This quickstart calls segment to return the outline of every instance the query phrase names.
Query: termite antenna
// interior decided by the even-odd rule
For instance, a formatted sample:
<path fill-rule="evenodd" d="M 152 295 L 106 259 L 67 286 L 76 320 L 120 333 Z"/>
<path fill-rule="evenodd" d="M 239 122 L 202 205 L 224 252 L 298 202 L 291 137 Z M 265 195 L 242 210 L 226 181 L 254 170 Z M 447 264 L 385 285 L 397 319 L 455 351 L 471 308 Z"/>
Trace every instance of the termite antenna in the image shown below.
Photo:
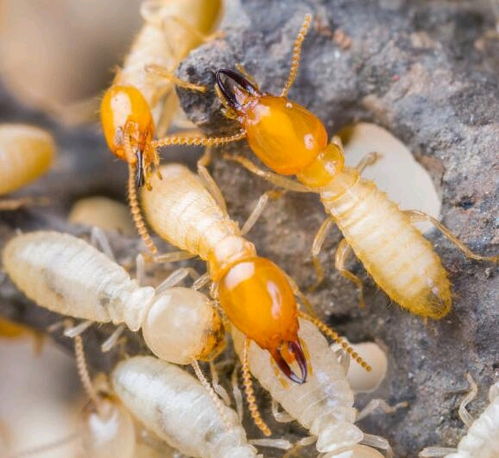
<path fill-rule="evenodd" d="M 309 321 L 315 325 L 320 331 L 331 339 L 338 343 L 342 348 L 345 351 L 349 354 L 351 358 L 355 360 L 359 365 L 367 371 L 370 372 L 372 368 L 345 340 L 345 339 L 329 327 L 319 319 L 308 314 L 300 310 L 298 313 L 300 317 L 305 319 Z"/>
<path fill-rule="evenodd" d="M 312 19 L 312 14 L 306 14 L 304 20 L 300 29 L 296 37 L 293 47 L 291 63 L 290 69 L 289 73 L 288 78 L 280 94 L 281 97 L 286 97 L 296 78 L 300 63 L 301 57 L 302 45 L 308 32 Z"/>
<path fill-rule="evenodd" d="M 249 410 L 252 418 L 255 424 L 262 432 L 267 437 L 272 434 L 270 429 L 260 415 L 254 394 L 253 386 L 249 369 L 248 357 L 248 353 L 250 341 L 247 337 L 244 341 L 242 364 L 242 368 L 243 384 Z"/>
<path fill-rule="evenodd" d="M 130 209 L 134 223 L 139 234 L 149 251 L 153 256 L 157 254 L 158 250 L 155 244 L 152 240 L 145 224 L 138 199 L 136 181 L 135 177 L 137 168 L 136 164 L 129 163 L 128 192 L 128 196 Z"/>
<path fill-rule="evenodd" d="M 89 374 L 84 352 L 83 341 L 80 335 L 74 337 L 74 347 L 76 363 L 79 376 L 85 391 L 97 410 L 99 412 L 100 404 L 100 399 L 91 381 Z"/>
<path fill-rule="evenodd" d="M 227 429 L 227 432 L 231 430 L 232 426 L 228 419 L 224 410 L 225 406 L 222 400 L 218 397 L 213 388 L 204 375 L 199 366 L 198 362 L 195 359 L 191 364 L 197 377 L 203 386 L 207 391 L 209 395 L 213 401 Z"/>

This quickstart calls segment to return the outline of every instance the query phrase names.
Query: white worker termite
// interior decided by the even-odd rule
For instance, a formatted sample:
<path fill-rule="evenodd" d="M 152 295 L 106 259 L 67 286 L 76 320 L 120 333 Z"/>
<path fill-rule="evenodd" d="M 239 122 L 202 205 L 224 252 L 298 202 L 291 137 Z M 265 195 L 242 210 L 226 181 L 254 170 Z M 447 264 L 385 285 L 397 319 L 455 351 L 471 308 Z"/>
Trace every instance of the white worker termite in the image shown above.
<path fill-rule="evenodd" d="M 464 424 L 468 427 L 468 431 L 460 441 L 457 448 L 441 447 L 427 447 L 420 452 L 419 457 L 424 458 L 436 457 L 455 458 L 495 458 L 499 456 L 499 382 L 494 383 L 489 390 L 489 404 L 478 418 L 474 420 L 470 414 L 466 409 L 467 404 L 476 397 L 478 390 L 477 386 L 470 374 L 466 374 L 470 387 L 470 391 L 462 400 L 459 407 L 459 415 Z"/>
<path fill-rule="evenodd" d="M 311 441 L 317 440 L 316 447 L 319 452 L 328 453 L 327 457 L 353 456 L 358 457 L 375 458 L 381 455 L 370 446 L 381 448 L 391 454 L 390 444 L 383 438 L 363 433 L 354 423 L 368 412 L 372 411 L 373 406 L 379 405 L 388 411 L 394 409 L 374 399 L 359 415 L 353 406 L 354 396 L 345 376 L 345 369 L 331 354 L 326 340 L 316 326 L 309 321 L 300 319 L 299 336 L 309 356 L 312 370 L 306 383 L 301 385 L 289 383 L 280 376 L 270 360 L 266 358 L 263 350 L 252 344 L 246 350 L 251 372 L 260 383 L 285 410 L 289 415 L 274 411 L 277 421 L 296 420 L 312 433 Z M 235 348 L 241 359 L 245 357 L 244 337 L 233 326 L 232 331 Z M 365 454 L 340 455 L 341 453 L 356 450 Z M 364 443 L 367 447 L 360 447 L 360 443 Z M 303 443 L 310 443 L 307 437 Z"/>
<path fill-rule="evenodd" d="M 123 323 L 134 332 L 141 329 L 146 343 L 157 357 L 179 364 L 191 364 L 198 360 L 210 360 L 222 349 L 224 342 L 224 329 L 220 318 L 208 297 L 193 289 L 173 286 L 192 271 L 187 268 L 178 269 L 156 289 L 150 286 L 142 287 L 120 266 L 88 243 L 71 235 L 47 231 L 41 231 L 14 236 L 6 245 L 3 252 L 3 266 L 10 278 L 25 295 L 39 305 L 52 311 L 73 317 L 91 320 L 73 329 L 72 337 L 94 321 L 103 323 L 110 322 L 117 325 Z M 104 346 L 109 348 L 118 337 L 116 332 Z"/>
<path fill-rule="evenodd" d="M 119 363 L 112 373 L 111 378 L 114 391 L 127 408 L 145 427 L 153 432 L 159 437 L 188 456 L 211 458 L 229 457 L 234 458 L 248 458 L 257 456 L 255 448 L 248 443 L 245 432 L 235 411 L 224 405 L 222 411 L 218 409 L 202 385 L 193 377 L 185 371 L 176 366 L 152 357 L 134 357 Z M 226 427 L 227 422 L 231 428 Z"/>

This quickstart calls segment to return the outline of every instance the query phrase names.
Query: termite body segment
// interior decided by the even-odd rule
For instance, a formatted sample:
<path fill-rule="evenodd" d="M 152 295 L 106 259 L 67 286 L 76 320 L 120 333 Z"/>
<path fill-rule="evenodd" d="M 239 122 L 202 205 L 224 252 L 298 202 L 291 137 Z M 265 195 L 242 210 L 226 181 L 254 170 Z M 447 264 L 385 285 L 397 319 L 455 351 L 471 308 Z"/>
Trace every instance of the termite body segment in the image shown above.
<path fill-rule="evenodd" d="M 27 125 L 17 124 L 0 124 L 0 196 L 15 191 L 33 181 L 46 172 L 50 167 L 54 161 L 56 149 L 54 141 L 51 135 L 43 129 Z"/>
<path fill-rule="evenodd" d="M 299 336 L 306 347 L 310 358 L 310 364 L 313 369 L 309 375 L 306 383 L 302 385 L 284 383 L 261 350 L 254 345 L 250 346 L 248 353 L 249 363 L 252 373 L 259 382 L 284 409 L 313 435 L 317 437 L 317 450 L 322 453 L 326 452 L 350 450 L 363 440 L 363 432 L 354 425 L 357 413 L 353 406 L 354 396 L 346 378 L 344 369 L 336 359 L 332 357 L 327 341 L 313 324 L 300 318 Z M 238 331 L 233 329 L 234 347 L 241 358 L 243 349 L 243 337 Z"/>
<path fill-rule="evenodd" d="M 221 8 L 220 1 L 185 0 L 153 2 L 154 12 L 145 17 L 145 23 L 135 40 L 122 68 L 117 73 L 112 86 L 106 92 L 102 100 L 100 112 L 102 128 L 109 148 L 116 156 L 135 168 L 136 183 L 139 187 L 146 183 L 151 169 L 159 163 L 156 151 L 151 145 L 161 113 L 159 102 L 173 87 L 175 78 L 166 79 L 146 69 L 151 66 L 172 72 L 181 60 L 195 47 L 200 43 L 203 35 L 211 30 Z M 179 24 L 173 21 L 183 21 Z M 176 109 L 170 105 L 169 109 Z"/>
<path fill-rule="evenodd" d="M 247 458 L 257 456 L 254 448 L 248 444 L 245 432 L 235 412 L 223 404 L 223 412 L 232 427 L 227 429 L 220 412 L 201 384 L 188 373 L 175 366 L 151 357 L 133 357 L 118 364 L 112 374 L 112 382 L 114 390 L 122 402 L 145 427 L 186 455 L 194 457 L 219 458 Z"/>
<path fill-rule="evenodd" d="M 153 177 L 153 191 L 143 191 L 142 199 L 145 216 L 152 228 L 163 238 L 172 244 L 201 258 L 208 263 L 209 274 L 217 289 L 218 298 L 229 320 L 242 332 L 262 348 L 269 351 L 283 372 L 295 382 L 302 383 L 306 380 L 307 367 L 297 334 L 298 329 L 297 306 L 292 288 L 285 273 L 268 259 L 257 256 L 255 246 L 243 237 L 238 226 L 217 204 L 198 177 L 180 164 L 170 164 L 160 168 L 162 180 Z M 300 379 L 290 368 L 286 356 L 291 362 L 297 360 L 302 374 Z"/>
<path fill-rule="evenodd" d="M 98 322 L 125 323 L 133 332 L 142 328 L 144 338 L 152 352 L 163 359 L 180 364 L 189 364 L 198 359 L 209 360 L 221 350 L 224 342 L 224 332 L 221 320 L 205 295 L 191 289 L 179 287 L 168 288 L 157 295 L 154 287 L 140 287 L 123 268 L 86 242 L 67 234 L 40 231 L 16 236 L 7 243 L 3 252 L 3 265 L 10 278 L 25 295 L 39 305 L 58 313 Z"/>

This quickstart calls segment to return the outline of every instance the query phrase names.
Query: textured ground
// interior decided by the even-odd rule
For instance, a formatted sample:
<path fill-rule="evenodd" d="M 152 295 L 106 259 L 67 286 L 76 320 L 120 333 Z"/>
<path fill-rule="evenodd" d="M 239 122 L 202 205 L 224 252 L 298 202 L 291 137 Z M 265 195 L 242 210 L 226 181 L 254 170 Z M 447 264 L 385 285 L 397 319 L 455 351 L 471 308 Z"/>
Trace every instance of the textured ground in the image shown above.
<path fill-rule="evenodd" d="M 214 69 L 242 63 L 267 92 L 277 91 L 285 81 L 292 41 L 306 11 L 312 11 L 320 20 L 320 27 L 313 28 L 305 43 L 302 68 L 290 96 L 316 113 L 325 123 L 331 133 L 354 120 L 365 120 L 382 125 L 406 143 L 430 173 L 442 195 L 442 221 L 476 251 L 491 254 L 497 252 L 498 233 L 495 220 L 497 205 L 497 152 L 499 148 L 497 60 L 498 39 L 488 36 L 494 25 L 488 3 L 457 1 L 285 1 L 250 0 L 230 3 L 224 26 L 226 38 L 209 43 L 191 55 L 178 72 L 183 76 L 212 86 Z M 360 423 L 365 432 L 383 435 L 395 446 L 397 456 L 415 456 L 422 447 L 430 445 L 455 445 L 465 429 L 457 415 L 457 405 L 466 386 L 464 372 L 470 372 L 480 386 L 479 398 L 470 407 L 474 416 L 484 408 L 486 393 L 499 367 L 497 333 L 498 280 L 495 266 L 467 260 L 435 231 L 430 236 L 449 271 L 455 297 L 453 310 L 443 321 L 426 323 L 401 310 L 371 283 L 360 266 L 353 269 L 365 279 L 367 309 L 358 309 L 355 288 L 333 271 L 330 253 L 340 238 L 338 231 L 328 238 L 322 259 L 327 264 L 327 279 L 310 298 L 326 320 L 353 341 L 375 340 L 388 350 L 389 368 L 387 379 L 375 394 L 393 403 L 408 400 L 411 406 L 393 416 L 375 415 Z M 84 230 L 67 226 L 64 219 L 72 200 L 97 193 L 124 199 L 125 167 L 111 159 L 96 128 L 64 128 L 43 116 L 18 105 L 6 94 L 0 91 L 0 121 L 34 122 L 55 131 L 62 157 L 53 172 L 23 192 L 44 194 L 52 198 L 52 206 L 0 214 L 0 240 L 5 240 L 17 226 L 25 230 L 48 227 L 82 234 Z M 278 262 L 305 289 L 314 279 L 309 253 L 312 240 L 324 214 L 317 196 L 290 194 L 271 204 L 250 235 L 261 253 Z M 232 164 L 216 159 L 212 171 L 226 196 L 231 214 L 241 222 L 248 215 L 259 195 L 270 186 Z M 181 92 L 183 105 L 189 117 L 209 132 L 220 134 L 235 128 L 221 118 L 213 93 L 201 96 Z M 0 313 L 42 328 L 57 318 L 32 306 L 5 280 L 0 286 Z M 96 368 L 109 367 L 116 354 L 103 358 L 96 349 L 101 330 L 96 330 L 88 337 L 90 358 Z M 119 254 L 128 254 L 136 241 L 114 236 L 112 241 Z M 344 50 L 330 35 L 339 29 L 351 39 L 351 46 Z M 167 156 L 175 160 L 194 157 L 179 151 Z M 361 407 L 372 395 L 357 398 Z M 244 141 L 234 148 L 245 151 Z M 291 434 L 300 428 L 291 426 Z"/>

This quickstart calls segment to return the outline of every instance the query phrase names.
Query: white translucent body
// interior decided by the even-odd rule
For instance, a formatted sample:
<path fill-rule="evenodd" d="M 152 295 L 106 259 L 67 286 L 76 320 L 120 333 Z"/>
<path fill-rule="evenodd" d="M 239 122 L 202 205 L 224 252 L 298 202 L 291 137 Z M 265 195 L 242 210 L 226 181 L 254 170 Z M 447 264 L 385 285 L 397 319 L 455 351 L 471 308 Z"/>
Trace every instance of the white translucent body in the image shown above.
<path fill-rule="evenodd" d="M 353 447 L 349 450 L 341 452 L 331 452 L 326 454 L 321 458 L 384 458 L 384 455 L 372 448 L 367 446 L 358 444 Z"/>
<path fill-rule="evenodd" d="M 52 164 L 55 156 L 56 147 L 52 136 L 44 130 L 33 126 L 17 124 L 0 124 L 0 195 L 6 194 L 14 191 L 34 180 L 47 171 Z"/>
<path fill-rule="evenodd" d="M 145 340 L 152 350 L 158 357 L 180 364 L 187 364 L 198 358 L 207 345 L 212 346 L 214 329 L 219 329 L 218 320 L 207 297 L 196 291 L 186 288 L 171 288 L 156 296 L 153 287 L 140 287 L 123 268 L 86 242 L 70 235 L 53 232 L 40 231 L 16 236 L 7 243 L 3 252 L 3 265 L 10 278 L 24 294 L 39 305 L 62 314 L 99 322 L 125 323 L 131 330 L 136 331 L 142 327 Z"/>
<path fill-rule="evenodd" d="M 134 458 L 136 441 L 135 429 L 132 418 L 125 408 L 116 403 L 108 400 L 104 400 L 99 404 L 100 412 L 92 412 L 85 416 L 83 426 L 82 443 L 86 456 L 94 458 Z"/>
<path fill-rule="evenodd" d="M 124 204 L 103 196 L 94 196 L 92 197 L 84 198 L 77 201 L 73 206 L 68 216 L 68 221 L 74 224 L 82 224 L 91 227 L 98 227 L 105 230 L 116 231 L 127 236 L 136 236 L 136 230 L 130 215 L 128 207 Z"/>
<path fill-rule="evenodd" d="M 490 403 L 484 411 L 473 423 L 466 434 L 460 441 L 457 448 L 457 452 L 446 455 L 446 458 L 495 458 L 499 457 L 499 382 L 491 386 L 489 393 L 489 397 Z"/>
<path fill-rule="evenodd" d="M 200 179 L 187 168 L 179 164 L 169 164 L 160 168 L 163 179 L 152 178 L 152 191 L 143 190 L 142 195 L 143 208 L 147 220 L 156 233 L 173 245 L 197 255 L 205 260 L 222 245 L 222 241 L 238 240 L 240 236 L 239 226 L 226 215 L 203 185 Z"/>
<path fill-rule="evenodd" d="M 235 412 L 224 404 L 222 407 L 224 414 L 232 427 L 228 429 L 212 399 L 199 381 L 178 367 L 152 357 L 135 357 L 119 363 L 112 373 L 112 381 L 114 390 L 126 407 L 150 430 L 186 455 L 195 457 L 220 458 L 243 458 L 256 456 L 256 451 L 247 441 L 245 432 L 241 425 Z"/>
<path fill-rule="evenodd" d="M 302 384 L 283 382 L 267 353 L 252 343 L 248 353 L 250 370 L 260 383 L 284 409 L 313 435 L 317 437 L 317 450 L 321 452 L 341 451 L 350 449 L 363 439 L 363 433 L 354 424 L 357 412 L 353 407 L 354 397 L 346 379 L 344 369 L 332 355 L 327 342 L 318 329 L 308 321 L 301 319 L 300 323 L 299 336 L 306 348 L 311 368 L 306 383 Z M 241 356 L 243 336 L 233 328 L 234 344 L 237 352 Z"/>

